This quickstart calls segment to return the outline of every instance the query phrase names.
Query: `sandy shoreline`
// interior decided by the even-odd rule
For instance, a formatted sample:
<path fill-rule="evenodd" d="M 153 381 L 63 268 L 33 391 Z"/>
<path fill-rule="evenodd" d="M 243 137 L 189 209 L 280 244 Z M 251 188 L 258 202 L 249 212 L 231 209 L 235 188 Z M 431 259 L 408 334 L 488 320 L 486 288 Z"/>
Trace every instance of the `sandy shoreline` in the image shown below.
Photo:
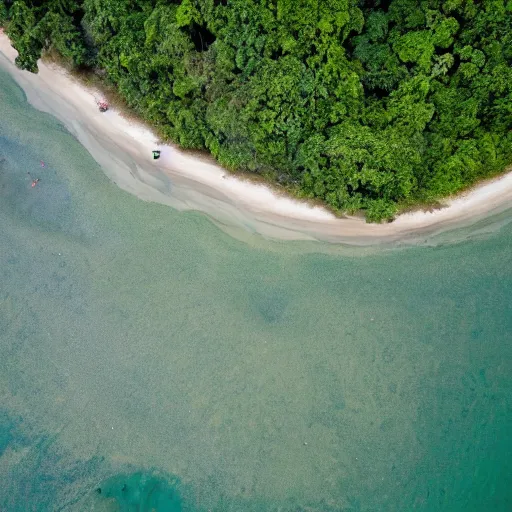
<path fill-rule="evenodd" d="M 445 201 L 447 207 L 433 212 L 414 212 L 401 215 L 392 223 L 380 225 L 368 224 L 357 218 L 337 219 L 327 210 L 278 195 L 265 186 L 251 183 L 233 177 L 217 165 L 184 153 L 170 145 L 158 146 L 156 136 L 143 127 L 127 120 L 113 110 L 103 114 L 98 111 L 96 101 L 101 97 L 96 91 L 84 87 L 56 66 L 39 62 L 39 73 L 35 75 L 16 68 L 13 63 L 17 53 L 11 46 L 6 35 L 0 32 L 0 66 L 6 70 L 22 88 L 33 106 L 58 118 L 87 149 L 111 179 L 120 187 L 144 200 L 167 204 L 179 210 L 193 210 L 205 213 L 230 232 L 242 228 L 248 233 L 258 233 L 269 239 L 304 240 L 318 240 L 358 245 L 370 245 L 389 242 L 409 241 L 451 229 L 455 226 L 470 225 L 485 216 L 503 211 L 512 206 L 512 172 L 483 184 L 460 196 Z M 151 150 L 157 147 L 163 152 L 158 162 L 151 159 Z"/>

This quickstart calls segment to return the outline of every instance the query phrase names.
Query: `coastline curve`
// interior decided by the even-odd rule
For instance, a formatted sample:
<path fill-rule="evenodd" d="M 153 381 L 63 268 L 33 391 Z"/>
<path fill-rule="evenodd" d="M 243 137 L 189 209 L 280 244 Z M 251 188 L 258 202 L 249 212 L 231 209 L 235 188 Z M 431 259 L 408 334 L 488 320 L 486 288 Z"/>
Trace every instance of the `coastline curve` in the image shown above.
<path fill-rule="evenodd" d="M 496 218 L 496 222 L 487 222 L 484 231 L 493 231 L 512 220 L 512 215 L 502 215 L 512 207 L 512 172 L 484 183 L 467 192 L 444 201 L 445 207 L 431 212 L 418 211 L 399 215 L 393 222 L 385 224 L 369 224 L 357 217 L 337 218 L 325 209 L 277 194 L 266 186 L 245 181 L 229 174 L 213 162 L 183 152 L 171 145 L 159 146 L 157 137 L 146 128 L 128 120 L 113 109 L 101 114 L 96 106 L 97 92 L 81 84 L 58 66 L 40 62 L 38 75 L 17 69 L 14 63 L 17 52 L 12 47 L 7 36 L 0 32 L 0 65 L 12 77 L 25 93 L 28 101 L 34 107 L 55 117 L 70 131 L 95 159 L 109 178 L 121 188 L 143 200 L 161 203 L 182 211 L 197 211 L 207 215 L 214 223 L 234 237 L 247 242 L 256 234 L 268 240 L 318 241 L 349 246 L 394 246 L 430 244 L 445 233 L 474 226 L 473 233 L 482 233 L 482 220 Z M 162 156 L 155 162 L 148 157 L 158 144 Z"/>

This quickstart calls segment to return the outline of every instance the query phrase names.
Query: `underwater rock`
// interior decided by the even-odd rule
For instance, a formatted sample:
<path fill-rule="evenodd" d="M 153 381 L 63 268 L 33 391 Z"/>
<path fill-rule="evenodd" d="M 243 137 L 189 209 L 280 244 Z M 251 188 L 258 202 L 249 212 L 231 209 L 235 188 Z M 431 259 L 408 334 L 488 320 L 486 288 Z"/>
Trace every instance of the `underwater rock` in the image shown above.
<path fill-rule="evenodd" d="M 180 480 L 175 478 L 166 479 L 156 474 L 149 472 L 137 472 L 132 474 L 119 474 L 106 480 L 96 489 L 96 493 L 101 496 L 101 500 L 115 500 L 120 512 L 129 512 L 133 511 L 144 512 L 184 512 L 183 501 L 179 491 Z"/>

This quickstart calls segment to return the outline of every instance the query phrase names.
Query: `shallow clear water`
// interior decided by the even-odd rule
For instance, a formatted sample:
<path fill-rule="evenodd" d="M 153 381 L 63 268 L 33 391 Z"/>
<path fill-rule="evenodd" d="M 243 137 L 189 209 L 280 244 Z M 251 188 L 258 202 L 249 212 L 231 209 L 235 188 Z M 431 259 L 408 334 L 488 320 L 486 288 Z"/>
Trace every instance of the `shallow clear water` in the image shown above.
<path fill-rule="evenodd" d="M 0 482 L 0 511 L 115 510 L 201 511 L 510 510 L 512 506 L 512 228 L 506 217 L 499 232 L 469 242 L 365 254 L 314 254 L 309 245 L 278 243 L 256 249 L 228 237 L 201 215 L 177 213 L 169 208 L 136 200 L 109 182 L 85 150 L 54 119 L 27 106 L 22 92 L 0 71 Z M 28 172 L 42 180 L 33 189 Z"/>

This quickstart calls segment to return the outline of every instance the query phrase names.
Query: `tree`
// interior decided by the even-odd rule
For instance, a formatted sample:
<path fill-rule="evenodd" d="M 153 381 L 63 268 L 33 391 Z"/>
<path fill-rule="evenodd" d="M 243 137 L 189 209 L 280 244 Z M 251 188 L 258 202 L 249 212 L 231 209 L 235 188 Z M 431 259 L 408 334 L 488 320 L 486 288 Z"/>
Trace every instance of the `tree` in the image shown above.
<path fill-rule="evenodd" d="M 188 148 L 206 148 L 227 168 L 258 173 L 276 182 L 301 197 L 319 198 L 337 212 L 363 210 L 371 221 L 391 218 L 403 205 L 432 200 L 455 192 L 508 166 L 512 161 L 512 4 L 507 0 L 462 1 L 458 0 L 394 0 L 383 2 L 352 0 L 57 0 L 17 0 L 11 3 L 0 0 L 0 18 L 19 53 L 18 66 L 35 72 L 42 51 L 53 49 L 74 65 L 102 69 L 108 82 L 145 119 L 155 124 L 165 136 Z"/>

